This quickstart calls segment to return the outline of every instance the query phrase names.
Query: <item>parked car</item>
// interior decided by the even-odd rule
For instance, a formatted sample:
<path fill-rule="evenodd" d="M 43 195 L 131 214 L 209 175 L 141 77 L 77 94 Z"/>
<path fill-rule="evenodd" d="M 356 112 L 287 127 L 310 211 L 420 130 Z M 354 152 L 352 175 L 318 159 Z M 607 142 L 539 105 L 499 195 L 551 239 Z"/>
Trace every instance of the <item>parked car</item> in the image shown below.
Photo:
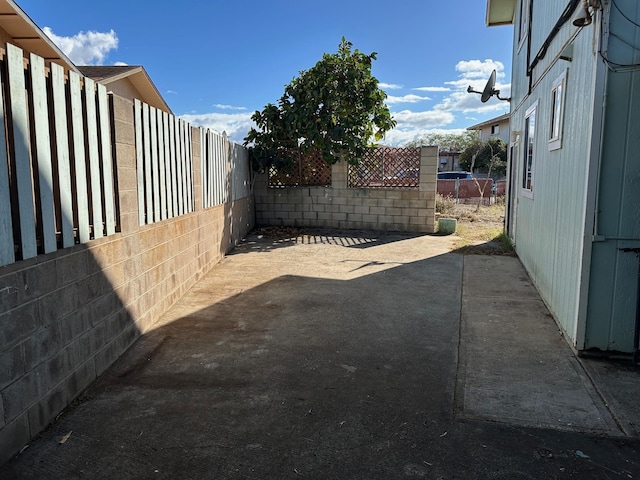
<path fill-rule="evenodd" d="M 447 171 L 445 172 L 438 172 L 437 179 L 472 179 L 474 175 L 470 172 L 460 171 Z"/>

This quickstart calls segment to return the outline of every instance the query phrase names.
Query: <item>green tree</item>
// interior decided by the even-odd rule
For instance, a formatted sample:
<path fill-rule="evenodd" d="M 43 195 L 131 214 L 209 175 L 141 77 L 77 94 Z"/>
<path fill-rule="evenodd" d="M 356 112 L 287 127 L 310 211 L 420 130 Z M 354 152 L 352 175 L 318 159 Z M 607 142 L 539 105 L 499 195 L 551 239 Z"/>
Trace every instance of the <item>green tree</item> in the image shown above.
<path fill-rule="evenodd" d="M 507 153 L 506 143 L 498 138 L 492 137 L 486 141 L 482 141 L 478 138 L 471 143 L 461 152 L 459 162 L 461 169 L 469 171 L 473 168 L 473 172 L 485 173 L 495 177 L 506 177 Z"/>
<path fill-rule="evenodd" d="M 457 134 L 453 133 L 429 133 L 425 134 L 420 137 L 405 144 L 406 147 L 435 146 L 439 147 L 441 151 L 448 151 L 461 152 L 476 141 L 478 140 L 478 132 L 474 130 Z"/>
<path fill-rule="evenodd" d="M 301 154 L 318 152 L 329 165 L 343 159 L 356 165 L 373 140 L 377 141 L 396 125 L 385 103 L 386 95 L 378 86 L 378 81 L 371 73 L 372 61 L 376 59 L 376 53 L 366 54 L 352 49 L 352 44 L 343 38 L 336 54 L 325 54 L 314 67 L 302 72 L 287 85 L 277 105 L 267 104 L 262 111 L 256 111 L 252 116 L 257 128 L 252 128 L 244 140 L 245 146 L 249 146 L 255 169 L 262 170 L 271 165 L 282 167 Z"/>

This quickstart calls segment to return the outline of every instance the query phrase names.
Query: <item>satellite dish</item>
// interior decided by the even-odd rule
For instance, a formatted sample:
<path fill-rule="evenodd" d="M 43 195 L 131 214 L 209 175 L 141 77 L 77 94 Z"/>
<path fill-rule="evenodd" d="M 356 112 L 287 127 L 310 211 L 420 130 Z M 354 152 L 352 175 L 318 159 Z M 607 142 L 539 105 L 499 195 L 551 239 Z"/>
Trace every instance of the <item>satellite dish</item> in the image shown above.
<path fill-rule="evenodd" d="M 494 93 L 494 89 L 496 80 L 496 70 L 494 69 L 491 74 L 489 78 L 481 95 L 481 102 L 485 104 Z"/>
<path fill-rule="evenodd" d="M 467 89 L 467 93 L 476 93 L 481 94 L 481 103 L 486 103 L 494 94 L 499 100 L 510 101 L 512 98 L 504 98 L 500 97 L 500 90 L 495 90 L 496 76 L 496 70 L 494 69 L 491 74 L 482 92 L 476 91 L 470 85 Z"/>

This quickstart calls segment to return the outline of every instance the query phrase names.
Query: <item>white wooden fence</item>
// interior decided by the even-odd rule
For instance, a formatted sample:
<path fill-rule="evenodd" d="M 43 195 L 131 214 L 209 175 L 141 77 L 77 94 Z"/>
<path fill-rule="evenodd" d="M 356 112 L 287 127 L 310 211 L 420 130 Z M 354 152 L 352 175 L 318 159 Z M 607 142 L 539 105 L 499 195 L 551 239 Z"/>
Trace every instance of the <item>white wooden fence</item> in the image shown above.
<path fill-rule="evenodd" d="M 248 150 L 243 146 L 236 143 L 230 143 L 230 158 L 232 177 L 232 199 L 235 201 L 250 195 L 251 186 L 250 183 L 251 174 Z"/>
<path fill-rule="evenodd" d="M 231 200 L 235 201 L 250 195 L 250 168 L 248 150 L 241 145 L 229 141 L 226 135 L 200 128 L 200 135 L 202 170 L 202 178 L 203 208 L 207 208 L 222 204 L 228 201 L 231 193 Z"/>
<path fill-rule="evenodd" d="M 114 184 L 115 170 L 111 132 L 112 114 L 106 87 L 70 71 L 66 79 L 63 67 L 53 63 L 46 70 L 44 58 L 31 54 L 26 63 L 21 48 L 8 44 L 6 54 L 0 60 L 0 83 L 5 95 L 0 95 L 0 266 L 113 234 L 119 229 L 117 214 L 117 196 Z M 191 126 L 186 122 L 135 99 L 134 108 L 140 226 L 194 212 L 194 180 Z M 203 209 L 230 201 L 250 196 L 250 167 L 246 148 L 228 141 L 226 136 L 200 128 L 202 170 Z"/>
<path fill-rule="evenodd" d="M 229 162 L 229 155 L 230 143 L 226 135 L 221 135 L 215 132 L 200 128 L 200 137 L 202 168 L 202 181 L 203 207 L 207 208 L 222 204 L 228 201 L 229 195 L 231 175 L 231 166 Z"/>
<path fill-rule="evenodd" d="M 194 212 L 191 128 L 188 123 L 136 99 L 134 103 L 139 209 L 139 225 L 149 224 L 188 213 Z"/>
<path fill-rule="evenodd" d="M 116 231 L 116 212 L 108 95 L 105 87 L 70 71 L 66 82 L 63 67 L 52 63 L 50 71 L 46 71 L 44 58 L 31 54 L 25 68 L 23 50 L 8 43 L 5 56 L 0 61 L 0 82 L 5 93 L 4 99 L 0 97 L 0 266 L 111 234 Z"/>

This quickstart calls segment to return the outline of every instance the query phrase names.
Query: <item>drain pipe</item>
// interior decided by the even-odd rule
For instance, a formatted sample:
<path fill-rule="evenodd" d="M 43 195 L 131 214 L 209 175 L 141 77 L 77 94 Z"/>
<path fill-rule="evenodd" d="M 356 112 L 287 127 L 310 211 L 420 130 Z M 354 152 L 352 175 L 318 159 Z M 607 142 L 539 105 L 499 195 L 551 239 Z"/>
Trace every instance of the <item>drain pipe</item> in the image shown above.
<path fill-rule="evenodd" d="M 619 250 L 623 252 L 629 252 L 634 253 L 638 259 L 638 273 L 636 313 L 634 334 L 633 347 L 632 360 L 635 365 L 638 361 L 638 353 L 640 342 L 640 248 L 620 248 Z"/>

